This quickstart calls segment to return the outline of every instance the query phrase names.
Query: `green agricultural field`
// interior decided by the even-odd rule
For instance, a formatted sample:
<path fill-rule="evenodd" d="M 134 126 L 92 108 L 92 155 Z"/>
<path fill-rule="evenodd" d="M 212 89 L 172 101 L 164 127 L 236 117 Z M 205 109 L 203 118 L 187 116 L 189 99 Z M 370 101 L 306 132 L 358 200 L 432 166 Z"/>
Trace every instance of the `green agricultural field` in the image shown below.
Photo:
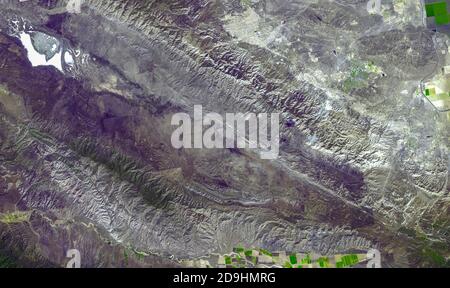
<path fill-rule="evenodd" d="M 447 4 L 444 0 L 440 2 L 430 3 L 425 5 L 426 13 L 427 17 L 434 17 L 436 25 L 445 25 L 449 23 L 450 19 L 449 14 L 447 10 Z"/>
<path fill-rule="evenodd" d="M 436 93 L 435 89 L 427 87 L 424 92 L 426 97 L 427 97 L 434 106 L 439 110 L 446 110 L 450 109 L 450 92 L 442 93 Z"/>

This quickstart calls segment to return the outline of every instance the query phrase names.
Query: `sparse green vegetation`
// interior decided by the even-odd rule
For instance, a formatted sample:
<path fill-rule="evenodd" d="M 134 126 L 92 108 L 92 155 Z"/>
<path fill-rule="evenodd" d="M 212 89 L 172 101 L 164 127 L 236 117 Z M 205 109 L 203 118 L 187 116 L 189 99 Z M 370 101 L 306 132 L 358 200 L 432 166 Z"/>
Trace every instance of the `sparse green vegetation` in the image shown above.
<path fill-rule="evenodd" d="M 424 249 L 423 247 L 422 253 L 424 260 L 430 263 L 433 267 L 450 268 L 450 260 L 445 259 L 443 255 L 442 255 L 437 251 L 429 247 L 425 247 Z"/>
<path fill-rule="evenodd" d="M 272 257 L 273 256 L 271 252 L 270 254 L 270 252 L 266 250 L 261 248 L 260 251 L 261 253 L 270 257 Z"/>
<path fill-rule="evenodd" d="M 369 78 L 371 74 L 378 74 L 382 73 L 381 69 L 377 66 L 372 61 L 365 63 L 353 61 L 350 70 L 346 79 L 342 82 L 341 87 L 344 92 L 349 92 L 353 89 L 357 89 L 367 87 Z"/>
<path fill-rule="evenodd" d="M 126 249 L 125 249 L 123 253 L 124 261 L 125 266 L 128 266 L 129 262 L 129 257 L 127 252 Z"/>
<path fill-rule="evenodd" d="M 430 241 L 424 233 L 411 229 L 403 228 L 399 231 L 406 234 L 410 237 L 415 238 L 417 243 L 417 247 L 415 249 L 417 252 L 413 254 L 414 261 L 419 261 L 423 265 L 422 267 L 449 268 L 450 268 L 450 259 L 449 255 L 450 253 L 448 243 L 444 242 L 438 242 Z"/>
<path fill-rule="evenodd" d="M 282 266 L 285 268 L 292 268 L 292 265 L 288 262 L 287 262 Z"/>
<path fill-rule="evenodd" d="M 16 262 L 8 256 L 4 255 L 0 253 L 0 268 L 19 268 Z"/>
<path fill-rule="evenodd" d="M 251 0 L 241 0 L 241 5 L 244 7 L 250 7 L 252 3 Z"/>
<path fill-rule="evenodd" d="M 143 252 L 139 251 L 138 251 L 134 249 L 133 250 L 134 254 L 139 261 L 141 261 L 147 256 L 149 255 Z"/>
<path fill-rule="evenodd" d="M 29 220 L 30 213 L 29 212 L 15 211 L 14 212 L 2 214 L 0 214 L 0 222 L 4 223 L 5 224 L 16 224 L 25 222 Z"/>
<path fill-rule="evenodd" d="M 301 264 L 311 264 L 312 262 L 312 261 L 309 255 L 308 255 L 303 259 L 301 260 Z"/>

